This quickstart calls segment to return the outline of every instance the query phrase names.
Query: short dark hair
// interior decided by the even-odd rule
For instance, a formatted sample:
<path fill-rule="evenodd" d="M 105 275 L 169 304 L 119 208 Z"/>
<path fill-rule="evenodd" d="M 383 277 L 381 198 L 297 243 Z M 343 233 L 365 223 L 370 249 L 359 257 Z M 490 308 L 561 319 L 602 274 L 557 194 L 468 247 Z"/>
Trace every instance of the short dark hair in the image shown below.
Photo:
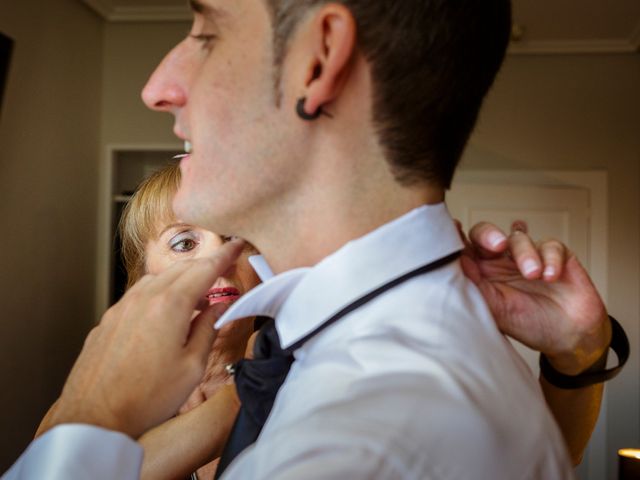
<path fill-rule="evenodd" d="M 373 90 L 373 120 L 379 140 L 396 179 L 404 186 L 427 182 L 449 188 L 456 167 L 476 121 L 482 103 L 504 58 L 511 27 L 511 0 L 335 0 L 351 10 L 357 25 L 357 46 L 372 66 Z M 299 22 L 312 8 L 322 6 L 331 0 L 266 0 L 273 21 L 275 62 L 278 67 L 286 54 L 287 43 Z"/>

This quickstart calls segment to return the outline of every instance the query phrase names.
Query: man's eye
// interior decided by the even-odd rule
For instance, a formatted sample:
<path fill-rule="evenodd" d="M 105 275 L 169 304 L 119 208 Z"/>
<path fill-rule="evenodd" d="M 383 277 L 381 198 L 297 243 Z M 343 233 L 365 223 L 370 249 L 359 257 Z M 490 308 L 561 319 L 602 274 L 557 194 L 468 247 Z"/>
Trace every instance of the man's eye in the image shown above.
<path fill-rule="evenodd" d="M 176 242 L 171 245 L 171 249 L 176 252 L 187 252 L 193 250 L 197 244 L 194 240 L 190 239 L 184 239 Z"/>
<path fill-rule="evenodd" d="M 202 43 L 203 47 L 204 47 L 208 48 L 212 46 L 213 41 L 216 39 L 216 35 L 208 34 L 190 34 L 190 37 L 199 42 Z"/>

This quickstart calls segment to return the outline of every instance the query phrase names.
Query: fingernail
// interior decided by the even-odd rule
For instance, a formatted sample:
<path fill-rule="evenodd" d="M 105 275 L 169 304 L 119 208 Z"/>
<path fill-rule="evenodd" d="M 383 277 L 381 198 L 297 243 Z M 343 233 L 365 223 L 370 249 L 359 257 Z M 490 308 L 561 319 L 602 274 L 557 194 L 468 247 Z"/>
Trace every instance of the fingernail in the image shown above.
<path fill-rule="evenodd" d="M 544 274 L 543 272 L 544 277 L 553 277 L 555 274 L 555 268 L 552 266 L 547 266 L 546 268 L 545 266 Z"/>
<path fill-rule="evenodd" d="M 523 265 L 523 269 L 525 276 L 528 276 L 532 274 L 538 270 L 538 265 L 536 261 L 532 259 L 528 259 L 524 261 Z"/>
<path fill-rule="evenodd" d="M 490 244 L 493 248 L 496 248 L 502 245 L 507 239 L 508 238 L 499 232 L 492 231 L 488 236 L 488 240 Z"/>
<path fill-rule="evenodd" d="M 522 233 L 526 233 L 527 231 L 527 225 L 525 222 L 521 221 L 514 221 L 512 224 L 512 229 L 513 233 L 519 232 Z"/>

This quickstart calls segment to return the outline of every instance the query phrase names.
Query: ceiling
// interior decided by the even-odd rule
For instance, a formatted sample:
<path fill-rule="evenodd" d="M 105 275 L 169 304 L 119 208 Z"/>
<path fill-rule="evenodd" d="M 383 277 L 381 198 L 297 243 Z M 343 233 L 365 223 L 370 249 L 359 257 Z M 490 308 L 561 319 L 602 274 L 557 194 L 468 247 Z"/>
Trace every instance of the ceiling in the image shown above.
<path fill-rule="evenodd" d="M 640 52 L 640 0 L 512 0 L 514 11 L 514 33 L 510 53 L 514 54 L 619 53 Z M 191 18 L 186 0 L 81 0 L 108 21 L 115 22 L 144 21 L 187 21 Z"/>

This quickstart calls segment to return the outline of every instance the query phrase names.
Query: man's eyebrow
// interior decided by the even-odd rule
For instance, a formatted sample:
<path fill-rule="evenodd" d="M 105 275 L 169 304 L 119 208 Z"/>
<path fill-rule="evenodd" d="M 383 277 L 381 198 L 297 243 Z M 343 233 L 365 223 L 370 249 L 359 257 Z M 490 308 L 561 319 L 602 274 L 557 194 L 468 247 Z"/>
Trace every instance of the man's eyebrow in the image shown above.
<path fill-rule="evenodd" d="M 191 9 L 192 10 L 197 13 L 202 13 L 204 9 L 204 5 L 198 1 L 196 0 L 189 0 L 189 5 Z"/>
<path fill-rule="evenodd" d="M 215 17 L 221 16 L 223 12 L 220 10 L 210 5 L 205 4 L 200 0 L 189 0 L 189 5 L 192 10 L 198 14 L 207 15 Z"/>

